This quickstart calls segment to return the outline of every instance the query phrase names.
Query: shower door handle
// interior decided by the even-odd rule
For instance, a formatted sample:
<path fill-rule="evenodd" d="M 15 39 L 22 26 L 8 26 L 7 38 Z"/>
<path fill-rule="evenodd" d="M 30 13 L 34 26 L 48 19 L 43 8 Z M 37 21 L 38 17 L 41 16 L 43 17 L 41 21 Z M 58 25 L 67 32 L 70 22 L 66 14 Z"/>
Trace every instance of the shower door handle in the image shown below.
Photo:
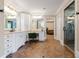
<path fill-rule="evenodd" d="M 67 28 L 63 27 L 63 31 L 66 31 L 66 29 Z"/>
<path fill-rule="evenodd" d="M 76 12 L 77 15 L 79 15 L 79 12 Z"/>

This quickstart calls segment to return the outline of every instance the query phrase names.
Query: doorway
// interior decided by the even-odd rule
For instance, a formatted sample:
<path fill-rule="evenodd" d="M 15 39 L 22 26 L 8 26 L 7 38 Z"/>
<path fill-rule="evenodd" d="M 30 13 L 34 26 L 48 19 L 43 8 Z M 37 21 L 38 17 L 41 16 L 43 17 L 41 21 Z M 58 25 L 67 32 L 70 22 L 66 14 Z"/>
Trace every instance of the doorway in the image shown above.
<path fill-rule="evenodd" d="M 46 19 L 46 25 L 47 25 L 46 29 L 47 35 L 54 35 L 54 29 L 55 25 L 54 27 L 55 20 L 55 16 L 51 15 L 45 17 Z"/>
<path fill-rule="evenodd" d="M 65 15 L 64 24 L 64 43 L 70 50 L 74 52 L 75 44 L 75 2 L 72 2 L 64 11 L 64 17 Z"/>

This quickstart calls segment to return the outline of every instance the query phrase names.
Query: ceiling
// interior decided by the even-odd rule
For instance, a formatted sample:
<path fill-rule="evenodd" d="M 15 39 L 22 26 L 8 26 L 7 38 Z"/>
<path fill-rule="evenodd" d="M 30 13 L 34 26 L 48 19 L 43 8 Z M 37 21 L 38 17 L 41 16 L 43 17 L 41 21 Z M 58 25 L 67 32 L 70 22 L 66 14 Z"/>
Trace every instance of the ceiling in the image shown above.
<path fill-rule="evenodd" d="M 14 3 L 15 3 L 15 6 L 16 4 L 19 8 L 18 11 L 27 11 L 33 14 L 43 14 L 50 15 L 54 15 L 64 0 L 9 0 Z"/>

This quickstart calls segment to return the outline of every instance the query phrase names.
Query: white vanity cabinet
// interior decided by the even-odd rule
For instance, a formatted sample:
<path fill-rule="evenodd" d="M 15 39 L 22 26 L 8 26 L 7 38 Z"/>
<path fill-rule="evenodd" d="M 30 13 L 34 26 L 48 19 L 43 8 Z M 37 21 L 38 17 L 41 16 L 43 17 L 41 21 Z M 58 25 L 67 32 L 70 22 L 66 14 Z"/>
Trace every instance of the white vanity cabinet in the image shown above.
<path fill-rule="evenodd" d="M 12 51 L 12 42 L 13 44 L 11 37 L 9 35 L 5 35 L 4 37 L 4 41 L 5 51 L 4 50 L 5 54 L 5 55 L 9 55 Z"/>
<path fill-rule="evenodd" d="M 40 31 L 39 34 L 39 41 L 45 41 L 46 39 L 46 32 L 42 31 Z"/>
<path fill-rule="evenodd" d="M 5 46 L 4 44 L 5 48 L 5 52 L 4 50 L 6 56 L 10 54 L 11 53 L 12 53 L 16 51 L 15 44 L 16 46 L 16 42 L 15 35 L 13 34 L 7 34 L 9 35 L 5 35 L 4 38 L 4 42 Z"/>
<path fill-rule="evenodd" d="M 28 32 L 11 32 L 12 33 L 4 34 L 0 36 L 0 41 L 3 42 L 1 43 L 2 44 L 0 47 L 0 48 L 4 48 L 2 49 L 3 54 L 5 57 L 8 55 L 12 53 L 15 53 L 21 46 L 25 45 L 25 43 L 26 41 L 29 41 L 29 38 L 28 38 Z M 45 41 L 46 37 L 44 31 L 39 31 L 39 41 Z M 3 43 L 3 44 L 2 43 Z M 2 54 L 2 53 L 1 54 Z"/>
<path fill-rule="evenodd" d="M 5 48 L 4 45 L 4 40 L 3 35 L 0 35 L 0 57 L 3 57 Z"/>
<path fill-rule="evenodd" d="M 4 35 L 4 52 L 6 56 L 17 51 L 22 45 L 25 45 L 25 43 L 27 40 L 26 36 L 27 38 L 26 33 L 27 32 L 15 32 L 10 34 Z"/>
<path fill-rule="evenodd" d="M 25 44 L 26 40 L 26 33 L 16 33 L 15 36 L 15 43 L 13 49 L 14 47 L 13 52 L 16 52 L 18 49 L 19 48 L 23 45 Z"/>

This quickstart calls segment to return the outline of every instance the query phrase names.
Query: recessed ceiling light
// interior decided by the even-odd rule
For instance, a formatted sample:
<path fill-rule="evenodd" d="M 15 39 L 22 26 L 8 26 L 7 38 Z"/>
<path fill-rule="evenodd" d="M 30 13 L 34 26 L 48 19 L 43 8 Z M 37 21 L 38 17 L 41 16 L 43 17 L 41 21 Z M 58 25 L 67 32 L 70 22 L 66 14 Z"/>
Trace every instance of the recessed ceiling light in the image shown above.
<path fill-rule="evenodd" d="M 46 8 L 43 8 L 44 11 Z"/>

